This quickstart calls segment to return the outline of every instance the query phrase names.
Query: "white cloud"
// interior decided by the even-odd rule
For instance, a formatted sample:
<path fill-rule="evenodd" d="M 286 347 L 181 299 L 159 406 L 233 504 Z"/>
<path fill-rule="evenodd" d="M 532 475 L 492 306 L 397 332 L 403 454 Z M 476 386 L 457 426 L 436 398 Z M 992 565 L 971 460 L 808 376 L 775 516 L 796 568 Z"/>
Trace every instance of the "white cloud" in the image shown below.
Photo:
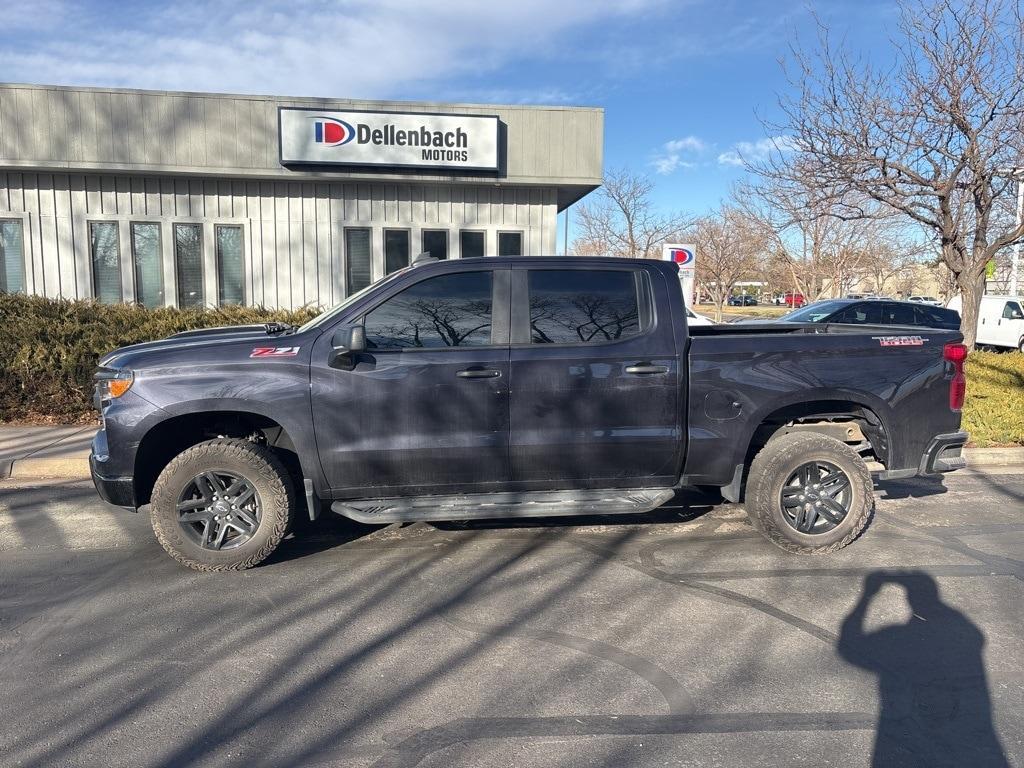
<path fill-rule="evenodd" d="M 29 3 L 22 0 L 6 0 L 0 7 L 0 30 L 9 33 L 14 31 L 39 30 L 54 27 L 67 9 L 63 0 L 33 0 Z"/>
<path fill-rule="evenodd" d="M 566 0 L 553 4 L 544 0 L 518 0 L 514 3 L 481 3 L 476 0 L 438 0 L 428 3 L 405 0 L 274 0 L 182 2 L 165 7 L 137 6 L 112 18 L 108 12 L 79 0 L 45 0 L 68 6 L 49 16 L 46 36 L 7 40 L 0 49 L 0 68 L 6 81 L 346 97 L 387 98 L 410 93 L 424 83 L 446 90 L 454 77 L 478 78 L 519 59 L 546 57 L 557 51 L 566 33 L 589 25 L 608 24 L 658 4 L 661 0 Z M 28 22 L 30 4 L 14 2 L 0 18 Z M 539 85 L 537 102 L 553 93 Z M 533 100 L 527 92 L 520 99 Z"/>
<path fill-rule="evenodd" d="M 681 168 L 691 168 L 697 166 L 697 158 L 708 150 L 710 146 L 707 142 L 693 135 L 683 137 L 665 142 L 655 155 L 651 162 L 658 174 L 667 175 Z"/>
<path fill-rule="evenodd" d="M 695 136 L 690 135 L 682 138 L 666 142 L 664 146 L 665 150 L 669 152 L 677 152 L 684 151 L 703 152 L 709 147 L 704 141 Z"/>
<path fill-rule="evenodd" d="M 719 154 L 717 160 L 720 165 L 735 166 L 742 166 L 747 162 L 758 162 L 766 160 L 772 153 L 782 153 L 791 151 L 796 148 L 791 137 L 783 136 L 776 136 L 751 142 L 744 141 L 734 144 L 731 150 Z"/>

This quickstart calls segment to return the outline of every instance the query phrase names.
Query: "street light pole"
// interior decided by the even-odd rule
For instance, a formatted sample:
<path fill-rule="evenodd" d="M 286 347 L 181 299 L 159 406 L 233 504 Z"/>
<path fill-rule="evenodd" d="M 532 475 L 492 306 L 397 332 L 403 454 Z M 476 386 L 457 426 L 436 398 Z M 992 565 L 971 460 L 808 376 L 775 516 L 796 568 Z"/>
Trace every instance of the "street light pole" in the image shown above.
<path fill-rule="evenodd" d="M 1019 239 L 1014 245 L 1011 261 L 1011 267 L 1009 291 L 1009 295 L 1013 296 L 1017 296 L 1018 286 L 1019 264 L 1021 252 L 1021 242 Z M 1024 178 L 1019 173 L 1016 174 L 1017 188 L 1016 227 L 1021 228 L 1022 219 L 1024 216 Z"/>
<path fill-rule="evenodd" d="M 1024 166 L 1016 166 L 1007 168 L 1001 168 L 997 170 L 998 174 L 1010 176 L 1017 181 L 1017 199 L 1015 227 L 1019 229 L 1024 219 Z M 1022 246 L 1020 239 L 1014 244 L 1011 256 L 1011 265 L 1008 294 L 1012 296 L 1017 295 L 1019 278 L 1019 266 Z"/>

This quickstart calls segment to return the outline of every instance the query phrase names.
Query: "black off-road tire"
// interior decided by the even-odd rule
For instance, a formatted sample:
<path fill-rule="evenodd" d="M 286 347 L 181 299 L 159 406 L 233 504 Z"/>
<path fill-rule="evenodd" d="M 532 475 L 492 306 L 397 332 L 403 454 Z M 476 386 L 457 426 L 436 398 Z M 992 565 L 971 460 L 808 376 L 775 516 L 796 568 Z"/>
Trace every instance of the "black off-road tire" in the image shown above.
<path fill-rule="evenodd" d="M 871 475 L 865 463 L 858 453 L 844 443 L 822 434 L 803 432 L 784 435 L 770 441 L 754 458 L 748 478 L 744 503 L 747 513 L 753 524 L 768 540 L 785 551 L 801 554 L 824 554 L 838 551 L 853 542 L 868 527 L 874 511 L 874 495 Z M 846 517 L 831 530 L 809 535 L 798 531 L 784 517 L 781 497 L 783 485 L 800 466 L 812 461 L 825 461 L 841 469 L 849 478 L 852 497 Z"/>
<path fill-rule="evenodd" d="M 153 489 L 151 499 L 151 523 L 157 539 L 166 551 L 181 564 L 199 571 L 231 571 L 251 568 L 269 556 L 287 534 L 296 505 L 293 484 L 286 467 L 269 448 L 241 439 L 214 439 L 190 447 L 173 459 L 159 475 Z M 194 477 L 210 470 L 228 471 L 244 477 L 256 487 L 261 504 L 261 516 L 255 532 L 248 541 L 234 549 L 217 551 L 201 547 L 187 536 L 178 521 L 177 501 L 182 491 Z"/>

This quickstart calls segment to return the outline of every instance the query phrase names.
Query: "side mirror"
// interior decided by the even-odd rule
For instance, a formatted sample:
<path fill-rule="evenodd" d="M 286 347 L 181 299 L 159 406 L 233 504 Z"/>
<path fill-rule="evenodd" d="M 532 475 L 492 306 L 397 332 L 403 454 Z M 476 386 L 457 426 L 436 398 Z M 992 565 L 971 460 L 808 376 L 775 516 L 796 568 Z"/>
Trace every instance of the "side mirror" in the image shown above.
<path fill-rule="evenodd" d="M 366 350 L 365 328 L 360 324 L 354 324 L 340 326 L 332 335 L 331 344 L 332 348 L 328 364 L 334 367 L 351 367 L 352 362 L 351 355 Z"/>

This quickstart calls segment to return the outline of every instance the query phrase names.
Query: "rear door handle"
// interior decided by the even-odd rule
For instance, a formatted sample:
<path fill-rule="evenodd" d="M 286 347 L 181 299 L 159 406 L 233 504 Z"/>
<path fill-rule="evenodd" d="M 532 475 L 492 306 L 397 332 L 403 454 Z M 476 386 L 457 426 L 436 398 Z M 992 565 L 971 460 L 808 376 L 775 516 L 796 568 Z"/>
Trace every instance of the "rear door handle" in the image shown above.
<path fill-rule="evenodd" d="M 668 373 L 669 369 L 667 366 L 655 365 L 647 363 L 639 363 L 625 367 L 625 373 L 639 375 L 662 374 Z"/>
<path fill-rule="evenodd" d="M 456 376 L 462 378 L 495 378 L 501 376 L 501 371 L 494 369 L 472 368 L 457 371 Z"/>

